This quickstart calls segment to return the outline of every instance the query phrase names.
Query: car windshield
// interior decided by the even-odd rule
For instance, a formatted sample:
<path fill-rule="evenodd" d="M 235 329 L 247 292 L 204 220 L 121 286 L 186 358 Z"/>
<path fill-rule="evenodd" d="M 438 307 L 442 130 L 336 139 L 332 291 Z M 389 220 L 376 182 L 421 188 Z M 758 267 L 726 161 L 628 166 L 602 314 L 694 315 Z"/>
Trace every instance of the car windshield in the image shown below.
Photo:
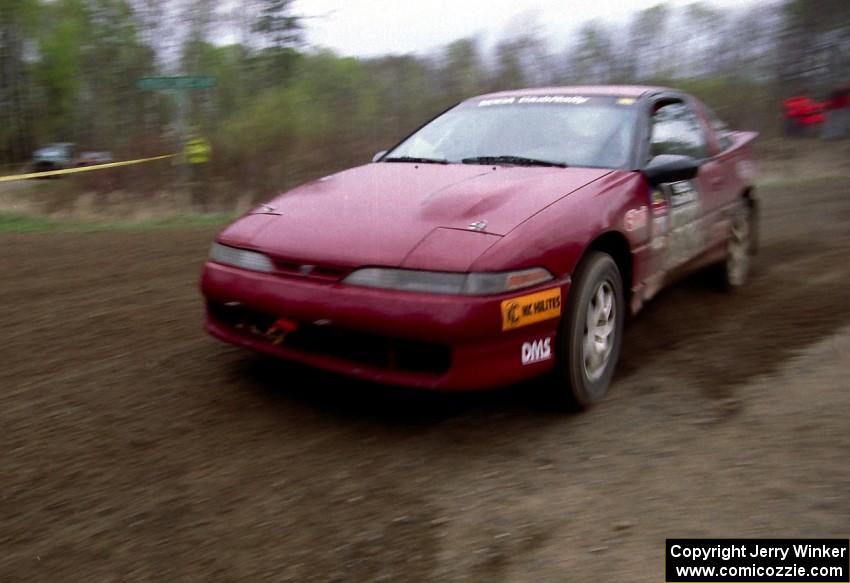
<path fill-rule="evenodd" d="M 534 165 L 558 165 L 607 168 L 625 167 L 629 160 L 636 117 L 633 99 L 610 97 L 593 97 L 553 95 L 485 98 L 464 102 L 435 119 L 409 137 L 385 156 L 384 161 L 397 161 Z"/>

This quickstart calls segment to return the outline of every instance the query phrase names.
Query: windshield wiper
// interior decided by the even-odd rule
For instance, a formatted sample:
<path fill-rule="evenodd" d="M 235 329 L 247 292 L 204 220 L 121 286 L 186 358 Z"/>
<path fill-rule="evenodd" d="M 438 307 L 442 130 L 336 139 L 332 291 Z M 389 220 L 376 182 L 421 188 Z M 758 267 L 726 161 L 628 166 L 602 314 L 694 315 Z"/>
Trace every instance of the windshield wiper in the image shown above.
<path fill-rule="evenodd" d="M 541 166 L 566 168 L 567 164 L 559 162 L 549 161 L 511 155 L 499 155 L 497 156 L 484 156 L 465 158 L 460 161 L 465 164 L 505 164 L 525 166 Z"/>
<path fill-rule="evenodd" d="M 439 159 L 420 157 L 401 156 L 399 157 L 384 158 L 381 162 L 398 162 L 417 163 L 440 164 L 449 164 L 448 160 L 443 159 Z"/>

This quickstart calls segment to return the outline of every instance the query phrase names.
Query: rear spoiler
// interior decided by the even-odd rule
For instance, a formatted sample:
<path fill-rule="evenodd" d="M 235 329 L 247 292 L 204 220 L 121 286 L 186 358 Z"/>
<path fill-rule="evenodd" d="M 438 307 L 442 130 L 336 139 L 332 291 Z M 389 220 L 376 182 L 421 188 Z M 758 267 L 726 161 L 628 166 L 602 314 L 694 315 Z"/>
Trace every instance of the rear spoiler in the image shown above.
<path fill-rule="evenodd" d="M 737 147 L 749 144 L 753 141 L 759 136 L 759 132 L 747 131 L 733 131 L 732 134 L 735 142 L 735 146 Z"/>

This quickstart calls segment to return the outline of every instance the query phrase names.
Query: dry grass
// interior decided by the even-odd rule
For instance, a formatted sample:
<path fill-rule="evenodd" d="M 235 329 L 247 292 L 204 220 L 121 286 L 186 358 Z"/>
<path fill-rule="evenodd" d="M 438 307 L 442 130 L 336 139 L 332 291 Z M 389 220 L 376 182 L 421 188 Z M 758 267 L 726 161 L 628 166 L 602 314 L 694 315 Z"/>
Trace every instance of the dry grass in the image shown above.
<path fill-rule="evenodd" d="M 192 208 L 189 192 L 184 190 L 160 190 L 146 194 L 134 192 L 128 189 L 109 189 L 109 181 L 78 180 L 72 178 L 59 180 L 33 180 L 0 184 L 0 214 L 61 221 L 99 222 L 110 221 L 135 222 L 169 220 L 199 213 Z M 838 142 L 824 142 L 814 139 L 795 139 L 768 138 L 756 141 L 756 157 L 761 184 L 777 184 L 822 178 L 850 177 L 850 140 Z M 213 183 L 207 213 L 231 214 L 244 212 L 254 204 L 254 197 L 248 192 L 234 192 Z M 133 182 L 116 180 L 115 185 Z"/>
<path fill-rule="evenodd" d="M 831 142 L 824 142 L 816 139 L 808 138 L 790 140 L 788 139 L 775 138 L 756 141 L 756 157 L 761 183 L 773 183 L 792 182 L 817 178 L 826 178 L 847 177 L 850 181 L 850 140 Z"/>

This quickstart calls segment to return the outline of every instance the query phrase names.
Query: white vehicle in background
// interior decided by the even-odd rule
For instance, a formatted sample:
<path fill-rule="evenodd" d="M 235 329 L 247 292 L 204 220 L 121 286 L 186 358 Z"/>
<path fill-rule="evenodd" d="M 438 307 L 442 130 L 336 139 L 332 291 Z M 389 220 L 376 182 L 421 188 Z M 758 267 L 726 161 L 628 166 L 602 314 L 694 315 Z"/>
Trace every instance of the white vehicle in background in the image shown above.
<path fill-rule="evenodd" d="M 114 161 L 111 153 L 107 151 L 85 151 L 77 154 L 75 143 L 60 142 L 50 144 L 35 151 L 30 165 L 33 172 L 44 172 L 84 166 L 108 163 Z"/>
<path fill-rule="evenodd" d="M 75 148 L 74 143 L 52 143 L 35 151 L 31 163 L 31 167 L 34 172 L 40 172 L 58 170 L 71 167 L 74 158 Z"/>

